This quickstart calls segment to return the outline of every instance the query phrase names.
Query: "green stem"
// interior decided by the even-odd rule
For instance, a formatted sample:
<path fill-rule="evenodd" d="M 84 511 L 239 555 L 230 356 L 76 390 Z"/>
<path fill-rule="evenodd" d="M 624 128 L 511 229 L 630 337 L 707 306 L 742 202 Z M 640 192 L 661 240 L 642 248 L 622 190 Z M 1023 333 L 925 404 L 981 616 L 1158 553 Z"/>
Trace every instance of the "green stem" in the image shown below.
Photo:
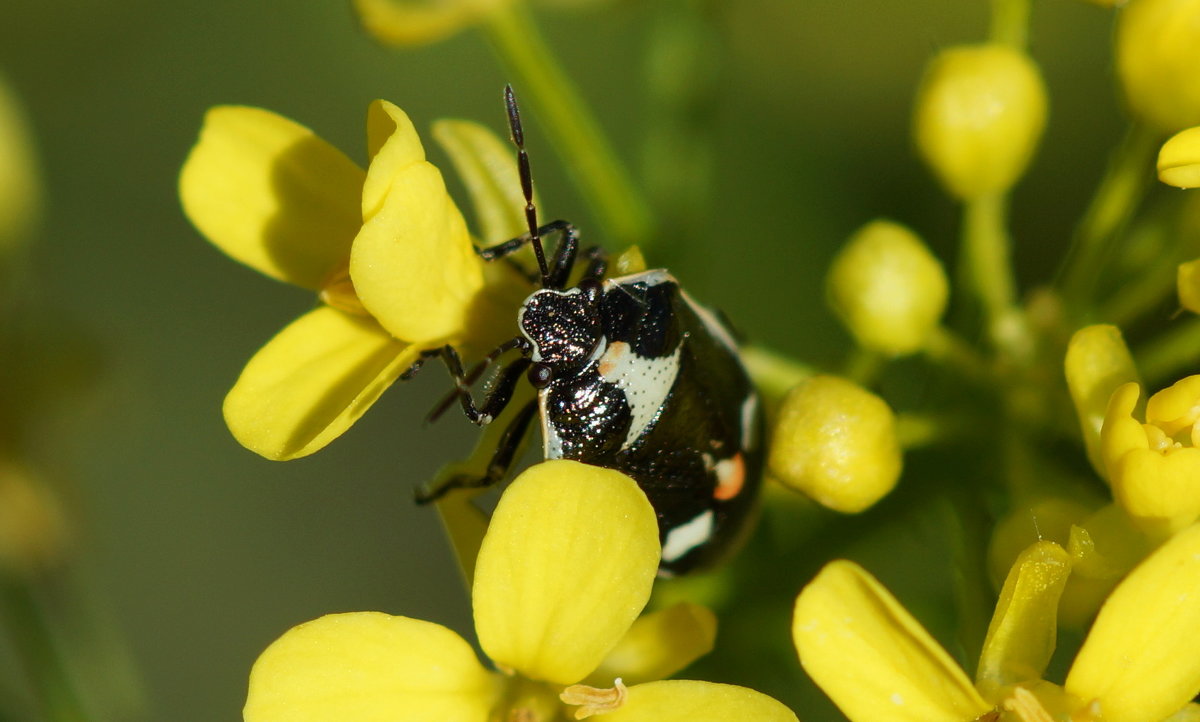
<path fill-rule="evenodd" d="M 1137 208 L 1151 178 L 1154 158 L 1161 140 L 1158 133 L 1137 122 L 1130 125 L 1125 138 L 1110 160 L 1107 170 L 1078 228 L 1060 284 L 1068 310 L 1078 316 L 1089 303 L 1099 275 L 1110 258 L 1115 244 Z"/>
<path fill-rule="evenodd" d="M 982 303 L 988 335 L 997 349 L 1012 351 L 1019 343 L 1020 315 L 1015 305 L 1015 286 L 1011 261 L 1011 244 L 1005 223 L 1007 200 L 1005 194 L 994 194 L 968 200 L 964 208 L 964 257 L 967 272 L 966 277 Z"/>
<path fill-rule="evenodd" d="M 624 245 L 637 244 L 645 246 L 650 239 L 652 222 L 649 211 L 613 152 L 599 125 L 539 32 L 531 16 L 522 3 L 507 3 L 492 12 L 485 27 L 496 51 L 509 70 L 516 76 L 521 93 L 536 110 L 558 155 L 609 235 L 617 242 Z"/>
<path fill-rule="evenodd" d="M 856 346 L 846 361 L 843 371 L 843 375 L 861 386 L 868 387 L 873 385 L 886 361 L 879 353 L 861 348 Z"/>
<path fill-rule="evenodd" d="M 991 0 L 990 41 L 1004 43 L 1022 49 L 1026 46 L 1029 22 L 1031 0 Z"/>
<path fill-rule="evenodd" d="M 754 382 L 767 400 L 780 398 L 793 387 L 816 373 L 812 368 L 783 355 L 757 346 L 748 346 L 741 349 L 741 356 Z"/>
<path fill-rule="evenodd" d="M 934 329 L 926 341 L 923 351 L 928 358 L 936 363 L 954 368 L 966 378 L 978 384 L 990 386 L 994 384 L 995 378 L 988 361 L 964 340 L 945 327 L 939 326 Z"/>
<path fill-rule="evenodd" d="M 1135 353 L 1136 365 L 1142 376 L 1151 385 L 1168 380 L 1182 369 L 1195 366 L 1197 351 L 1200 346 L 1200 317 L 1191 317 L 1183 321 L 1177 323 L 1141 348 Z"/>
<path fill-rule="evenodd" d="M 77 691 L 62 659 L 44 612 L 29 585 L 4 576 L 0 581 L 0 611 L 7 626 L 16 653 L 22 660 L 47 722 L 84 722 L 88 719 Z"/>

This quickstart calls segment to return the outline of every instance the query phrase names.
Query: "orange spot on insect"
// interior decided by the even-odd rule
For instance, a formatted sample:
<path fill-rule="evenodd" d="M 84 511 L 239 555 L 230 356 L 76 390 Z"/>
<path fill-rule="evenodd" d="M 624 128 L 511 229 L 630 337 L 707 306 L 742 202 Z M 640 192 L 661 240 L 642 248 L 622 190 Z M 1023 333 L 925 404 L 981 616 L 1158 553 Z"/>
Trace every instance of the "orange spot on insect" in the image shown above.
<path fill-rule="evenodd" d="M 735 498 L 741 491 L 744 486 L 746 473 L 745 462 L 742 454 L 738 453 L 731 458 L 722 460 L 715 465 L 715 470 L 717 478 L 717 485 L 713 493 L 713 497 L 718 500 L 729 500 Z"/>
<path fill-rule="evenodd" d="M 610 344 L 601 358 L 598 365 L 598 371 L 601 376 L 607 378 L 615 369 L 620 359 L 629 350 L 629 343 L 617 341 Z"/>

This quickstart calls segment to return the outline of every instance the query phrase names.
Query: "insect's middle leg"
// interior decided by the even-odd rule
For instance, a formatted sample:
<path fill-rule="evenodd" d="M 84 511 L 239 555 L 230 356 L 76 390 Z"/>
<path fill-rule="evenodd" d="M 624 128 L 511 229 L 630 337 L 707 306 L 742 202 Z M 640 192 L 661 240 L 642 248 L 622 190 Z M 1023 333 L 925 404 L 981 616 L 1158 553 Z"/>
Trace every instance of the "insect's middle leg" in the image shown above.
<path fill-rule="evenodd" d="M 435 501 L 453 489 L 482 488 L 491 486 L 502 480 L 511 468 L 520 445 L 537 410 L 537 400 L 535 399 L 525 405 L 513 418 L 503 432 L 499 440 L 485 472 L 482 476 L 474 476 L 463 474 L 456 475 L 442 481 L 432 488 L 427 490 L 418 489 L 415 496 L 418 503 L 423 504 Z"/>

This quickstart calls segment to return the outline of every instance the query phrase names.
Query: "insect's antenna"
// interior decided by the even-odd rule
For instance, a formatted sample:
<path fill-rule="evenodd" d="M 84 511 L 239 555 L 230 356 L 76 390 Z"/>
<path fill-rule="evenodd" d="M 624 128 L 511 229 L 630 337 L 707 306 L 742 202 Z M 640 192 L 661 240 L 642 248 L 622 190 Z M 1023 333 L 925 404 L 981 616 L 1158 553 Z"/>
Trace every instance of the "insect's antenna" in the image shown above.
<path fill-rule="evenodd" d="M 524 137 L 518 108 L 511 85 L 505 87 L 505 99 L 512 139 L 518 151 L 518 169 L 523 193 L 526 203 L 525 212 L 530 238 L 538 263 L 544 287 L 549 284 L 549 271 L 538 229 L 537 214 L 533 199 L 533 187 L 532 176 L 527 152 L 524 146 Z"/>

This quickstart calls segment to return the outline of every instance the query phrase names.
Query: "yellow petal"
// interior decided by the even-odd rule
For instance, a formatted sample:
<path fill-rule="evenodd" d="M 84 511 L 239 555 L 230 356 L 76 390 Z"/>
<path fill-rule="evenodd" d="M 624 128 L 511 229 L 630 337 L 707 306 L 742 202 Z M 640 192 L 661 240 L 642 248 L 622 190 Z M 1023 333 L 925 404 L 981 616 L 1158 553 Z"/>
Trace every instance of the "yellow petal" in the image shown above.
<path fill-rule="evenodd" d="M 448 2 L 431 0 L 354 0 L 354 6 L 365 29 L 380 42 L 391 45 L 415 45 L 435 42 L 449 36 L 463 27 L 478 20 L 491 9 L 507 0 L 452 0 Z"/>
<path fill-rule="evenodd" d="M 481 548 L 477 562 L 473 592 L 475 623 L 481 647 L 493 660 L 528 677 L 563 684 L 576 683 L 594 669 L 628 629 L 648 599 L 660 556 L 656 516 L 646 497 L 630 478 L 613 470 L 562 460 L 543 462 L 522 473 L 503 494 Z"/>
<path fill-rule="evenodd" d="M 688 602 L 681 602 L 672 606 L 638 618 L 589 679 L 597 687 L 619 678 L 631 685 L 648 681 L 661 680 L 678 672 L 695 660 L 711 651 L 716 637 L 717 623 L 715 615 L 708 608 Z"/>
<path fill-rule="evenodd" d="M 977 684 L 985 696 L 995 699 L 1001 689 L 1007 686 L 1040 679 L 1055 649 L 1057 608 L 1071 569 L 1069 557 L 1062 547 L 1052 542 L 1044 541 L 1030 546 L 1016 560 L 1005 582 L 988 630 L 977 673 Z"/>
<path fill-rule="evenodd" d="M 1200 526 L 1192 526 L 1169 540 L 1131 572 L 1105 602 L 1068 675 L 1065 686 L 1068 692 L 1084 700 L 1099 699 L 1105 722 L 1139 722 L 1162 719 L 1180 709 L 1200 691 L 1200 658 L 1195 649 L 1196 632 L 1200 627 Z"/>
<path fill-rule="evenodd" d="M 367 140 L 370 163 L 362 192 L 361 211 L 363 220 L 368 220 L 380 209 L 393 182 L 409 168 L 425 161 L 425 153 L 414 125 L 404 111 L 388 101 L 376 100 L 368 107 L 367 122 Z"/>
<path fill-rule="evenodd" d="M 439 120 L 433 124 L 433 135 L 453 162 L 458 177 L 462 179 L 471 197 L 484 245 L 490 245 L 519 236 L 527 231 L 527 222 L 524 214 L 525 202 L 519 178 L 514 147 L 500 140 L 489 128 L 472 122 L 459 120 Z"/>
<path fill-rule="evenodd" d="M 1157 165 L 1159 179 L 1164 183 L 1182 188 L 1193 188 L 1200 187 L 1200 126 L 1181 131 L 1167 141 L 1160 150 Z"/>
<path fill-rule="evenodd" d="M 1192 429 L 1200 418 L 1200 375 L 1192 375 L 1178 381 L 1171 386 L 1152 395 L 1147 402 L 1146 411 L 1146 422 L 1160 427 L 1167 436 L 1174 436 L 1182 431 Z"/>
<path fill-rule="evenodd" d="M 797 716 L 781 703 L 766 695 L 744 687 L 700 681 L 673 680 L 654 682 L 629 687 L 624 703 L 618 708 L 595 718 L 599 722 L 729 722 L 733 721 L 774 722 L 796 722 Z"/>
<path fill-rule="evenodd" d="M 1107 478 L 1100 451 L 1100 435 L 1108 405 L 1114 391 L 1123 384 L 1138 381 L 1136 369 L 1130 352 L 1119 329 L 1111 325 L 1097 324 L 1080 329 L 1072 337 L 1068 346 L 1064 365 L 1069 391 L 1077 413 L 1089 460 L 1100 475 Z"/>
<path fill-rule="evenodd" d="M 231 431 L 242 445 L 274 461 L 302 457 L 318 450 L 348 429 L 415 359 L 420 349 L 395 342 L 370 319 L 348 315 L 324 305 L 292 322 L 253 357 L 224 401 L 224 416 Z"/>
<path fill-rule="evenodd" d="M 359 200 L 365 174 L 346 157 L 306 128 L 269 111 L 247 107 L 221 106 L 209 110 L 198 141 L 185 163 L 180 176 L 180 195 L 186 214 L 199 231 L 228 255 L 270 276 L 314 290 L 319 288 L 326 277 L 347 259 L 351 242 L 361 223 Z"/>
<path fill-rule="evenodd" d="M 1126 383 L 1115 390 L 1108 404 L 1100 435 L 1100 455 L 1111 481 L 1117 462 L 1132 450 L 1144 450 L 1149 448 L 1149 442 L 1141 424 L 1132 417 L 1141 391 L 1137 383 Z"/>
<path fill-rule="evenodd" d="M 454 338 L 465 330 L 483 282 L 482 263 L 472 248 L 465 222 L 447 192 L 440 172 L 428 162 L 413 162 L 395 173 L 377 212 L 364 222 L 351 250 L 350 274 L 362 305 L 395 337 L 413 342 L 438 342 Z M 385 156 L 386 145 L 376 158 Z"/>
<path fill-rule="evenodd" d="M 497 678 L 482 667 L 469 644 L 450 630 L 434 623 L 372 612 L 327 615 L 289 630 L 262 653 L 251 672 L 244 718 L 246 722 L 366 722 L 485 722 L 498 691 Z"/>
<path fill-rule="evenodd" d="M 1200 449 L 1187 447 L 1168 449 L 1164 454 L 1157 451 L 1135 451 L 1125 455 L 1118 464 L 1113 474 L 1114 497 L 1142 531 L 1159 538 L 1175 533 L 1200 518 Z"/>
<path fill-rule="evenodd" d="M 1180 710 L 1162 722 L 1200 722 L 1200 705 L 1194 703 L 1190 703 Z"/>
<path fill-rule="evenodd" d="M 896 722 L 961 722 L 974 719 L 991 709 L 956 663 L 878 581 L 853 562 L 841 560 L 829 563 L 797 597 L 792 634 L 803 668 L 852 722 L 876 722 L 881 719 Z"/>

